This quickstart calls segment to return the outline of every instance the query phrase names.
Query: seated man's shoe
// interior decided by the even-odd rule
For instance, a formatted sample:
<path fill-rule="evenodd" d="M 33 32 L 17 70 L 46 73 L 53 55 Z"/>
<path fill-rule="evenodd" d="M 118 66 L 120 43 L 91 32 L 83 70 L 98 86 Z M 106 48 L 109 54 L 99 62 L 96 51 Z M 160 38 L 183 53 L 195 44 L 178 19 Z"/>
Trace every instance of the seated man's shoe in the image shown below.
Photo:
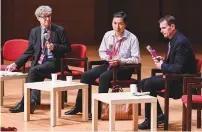
<path fill-rule="evenodd" d="M 88 119 L 91 120 L 92 120 L 92 114 L 91 112 L 88 116 Z M 98 114 L 98 119 L 101 119 L 101 114 Z"/>
<path fill-rule="evenodd" d="M 144 122 L 138 125 L 139 129 L 150 129 L 150 120 L 149 120 L 146 118 Z M 157 117 L 157 124 L 161 124 L 164 123 L 164 114 L 159 114 Z"/>
<path fill-rule="evenodd" d="M 146 129 L 150 129 L 150 121 L 146 118 L 144 122 L 138 125 L 138 128 L 143 130 Z"/>
<path fill-rule="evenodd" d="M 162 113 L 163 114 L 159 114 L 157 117 L 157 124 L 161 124 L 164 123 L 164 114 Z"/>
<path fill-rule="evenodd" d="M 24 112 L 24 104 L 22 103 L 18 103 L 14 108 L 10 108 L 9 110 L 11 113 L 15 113 Z"/>
<path fill-rule="evenodd" d="M 31 99 L 30 108 L 30 113 L 33 114 L 36 108 L 37 104 L 36 100 L 35 99 Z"/>
<path fill-rule="evenodd" d="M 65 112 L 64 114 L 67 115 L 76 115 L 79 111 L 78 112 L 75 106 L 70 110 Z"/>

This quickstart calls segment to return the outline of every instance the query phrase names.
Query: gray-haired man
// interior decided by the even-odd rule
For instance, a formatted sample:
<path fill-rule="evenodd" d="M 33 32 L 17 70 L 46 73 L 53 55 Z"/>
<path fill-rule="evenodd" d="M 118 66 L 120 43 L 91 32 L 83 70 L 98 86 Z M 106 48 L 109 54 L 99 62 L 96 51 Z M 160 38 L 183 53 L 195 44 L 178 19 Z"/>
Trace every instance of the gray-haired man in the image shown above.
<path fill-rule="evenodd" d="M 60 58 L 64 56 L 67 52 L 71 51 L 71 48 L 69 44 L 67 39 L 67 35 L 63 27 L 59 26 L 55 24 L 51 23 L 51 17 L 52 11 L 51 7 L 47 6 L 41 6 L 36 9 L 35 13 L 36 19 L 40 22 L 40 26 L 33 28 L 31 31 L 29 39 L 29 45 L 27 49 L 24 53 L 16 62 L 11 64 L 7 66 L 6 70 L 11 71 L 18 67 L 18 69 L 21 67 L 33 56 L 34 56 L 34 60 L 32 61 L 32 65 L 29 71 L 28 76 L 27 82 L 37 82 L 42 81 L 47 77 L 48 77 L 53 73 L 59 71 L 60 67 Z M 38 90 L 32 90 L 31 93 L 31 113 L 33 113 L 36 107 L 36 103 L 40 96 L 38 95 L 40 94 Z M 22 112 L 24 111 L 24 98 L 22 98 L 22 100 L 17 104 L 15 108 L 12 108 L 8 110 L 13 113 Z"/>

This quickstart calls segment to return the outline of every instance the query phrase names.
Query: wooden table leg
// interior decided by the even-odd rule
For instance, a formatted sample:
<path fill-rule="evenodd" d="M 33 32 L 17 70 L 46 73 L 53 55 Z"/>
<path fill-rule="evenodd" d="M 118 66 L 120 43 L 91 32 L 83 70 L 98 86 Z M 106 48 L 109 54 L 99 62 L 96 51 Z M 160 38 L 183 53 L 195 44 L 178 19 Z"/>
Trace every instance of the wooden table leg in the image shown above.
<path fill-rule="evenodd" d="M 92 102 L 93 100 L 92 105 L 92 131 L 98 131 L 98 100 L 93 99 Z"/>
<path fill-rule="evenodd" d="M 157 131 L 157 103 L 155 102 L 156 103 L 151 103 L 151 131 L 154 132 L 152 131 Z"/>
<path fill-rule="evenodd" d="M 50 96 L 51 100 L 51 109 L 50 114 L 51 122 L 51 126 L 53 126 L 53 128 L 56 124 L 56 91 L 55 93 L 54 88 L 51 92 L 51 98 Z"/>
<path fill-rule="evenodd" d="M 57 96 L 56 94 L 57 101 L 56 99 L 57 103 L 56 101 L 57 107 L 56 105 L 57 116 L 56 114 L 57 118 L 61 117 L 61 110 L 62 106 L 61 108 L 62 102 L 62 97 L 61 99 L 62 92 L 61 91 L 57 91 Z"/>
<path fill-rule="evenodd" d="M 82 91 L 82 120 L 84 121 L 88 121 L 88 88 L 83 88 Z"/>
<path fill-rule="evenodd" d="M 24 88 L 24 121 L 29 121 L 30 119 L 30 88 Z"/>
<path fill-rule="evenodd" d="M 109 131 L 115 131 L 115 113 L 116 105 L 110 103 L 109 106 Z"/>
<path fill-rule="evenodd" d="M 132 104 L 133 108 L 133 112 L 132 110 L 133 116 L 133 129 L 134 131 L 138 131 L 138 104 Z"/>

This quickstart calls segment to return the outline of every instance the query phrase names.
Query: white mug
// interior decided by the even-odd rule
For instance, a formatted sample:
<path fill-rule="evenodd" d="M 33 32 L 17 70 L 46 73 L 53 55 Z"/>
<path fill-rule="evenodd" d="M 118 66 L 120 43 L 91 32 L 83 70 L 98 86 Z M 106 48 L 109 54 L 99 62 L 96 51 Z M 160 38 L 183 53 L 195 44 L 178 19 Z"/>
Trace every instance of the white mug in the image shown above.
<path fill-rule="evenodd" d="M 71 85 L 72 83 L 72 76 L 66 76 L 66 80 L 68 85 Z"/>
<path fill-rule="evenodd" d="M 53 73 L 51 74 L 52 82 L 56 82 L 57 80 L 57 74 L 55 73 Z"/>
<path fill-rule="evenodd" d="M 135 84 L 130 84 L 130 91 L 133 95 L 133 93 L 137 93 L 137 85 Z"/>

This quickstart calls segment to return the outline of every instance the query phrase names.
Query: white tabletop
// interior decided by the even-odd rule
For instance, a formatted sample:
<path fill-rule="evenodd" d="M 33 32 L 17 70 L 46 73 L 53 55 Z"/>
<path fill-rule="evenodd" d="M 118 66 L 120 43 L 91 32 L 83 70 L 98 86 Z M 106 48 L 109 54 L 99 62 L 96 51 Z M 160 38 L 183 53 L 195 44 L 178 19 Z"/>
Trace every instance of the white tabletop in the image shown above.
<path fill-rule="evenodd" d="M 1 81 L 13 79 L 19 79 L 26 78 L 28 74 L 27 73 L 17 72 L 2 71 L 0 71 L 0 72 L 0 77 Z"/>
<path fill-rule="evenodd" d="M 67 84 L 67 81 L 57 80 L 56 82 L 52 82 L 52 80 L 48 81 L 36 82 L 29 83 L 26 83 L 24 84 L 24 88 L 28 88 L 40 90 L 45 91 L 50 91 L 54 90 L 59 91 L 69 90 L 76 89 L 87 88 L 88 86 L 89 85 L 77 82 L 72 82 L 72 84 L 70 85 Z"/>
<path fill-rule="evenodd" d="M 149 95 L 139 96 L 135 96 L 131 94 L 133 93 L 127 92 L 119 92 L 117 93 L 101 93 L 93 94 L 92 97 L 94 99 L 107 103 L 119 104 L 124 103 L 122 104 L 129 103 L 148 103 L 157 102 L 157 98 Z"/>

